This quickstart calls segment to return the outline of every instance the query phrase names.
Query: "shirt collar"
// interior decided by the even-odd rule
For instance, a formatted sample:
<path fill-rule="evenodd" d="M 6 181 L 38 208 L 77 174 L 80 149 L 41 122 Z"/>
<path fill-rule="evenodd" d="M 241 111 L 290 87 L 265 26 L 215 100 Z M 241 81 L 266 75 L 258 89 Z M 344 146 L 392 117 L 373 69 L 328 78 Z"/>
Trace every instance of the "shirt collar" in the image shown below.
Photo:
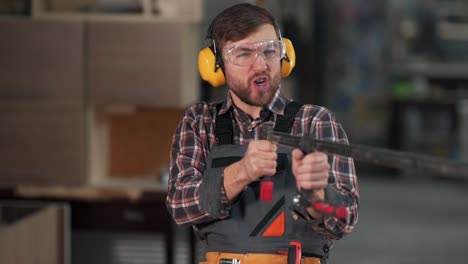
<path fill-rule="evenodd" d="M 291 100 L 286 97 L 281 91 L 279 88 L 272 100 L 266 107 L 268 109 L 272 112 L 276 114 L 280 114 L 283 115 L 285 110 L 286 106 Z"/>
<path fill-rule="evenodd" d="M 234 106 L 232 99 L 228 90 L 227 94 L 227 98 L 226 100 L 219 111 L 219 114 L 223 114 L 227 112 L 230 108 Z"/>
<path fill-rule="evenodd" d="M 265 108 L 274 113 L 277 114 L 283 115 L 286 106 L 291 100 L 286 97 L 281 91 L 281 89 L 278 89 L 278 90 L 275 94 L 271 102 L 267 105 L 265 107 L 263 111 L 265 110 Z M 226 101 L 221 108 L 219 112 L 219 114 L 223 114 L 227 112 L 230 108 L 235 106 L 234 105 L 232 99 L 229 92 L 228 91 Z"/>

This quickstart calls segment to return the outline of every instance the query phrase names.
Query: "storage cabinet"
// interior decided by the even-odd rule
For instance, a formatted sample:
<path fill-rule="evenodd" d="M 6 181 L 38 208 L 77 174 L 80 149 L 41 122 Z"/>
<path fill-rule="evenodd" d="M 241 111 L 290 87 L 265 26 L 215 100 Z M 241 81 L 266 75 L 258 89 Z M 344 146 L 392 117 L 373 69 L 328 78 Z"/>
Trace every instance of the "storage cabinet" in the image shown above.
<path fill-rule="evenodd" d="M 186 252 L 175 252 L 175 234 L 172 220 L 165 207 L 164 200 L 154 201 L 139 201 L 138 203 L 125 201 L 77 202 L 72 202 L 72 214 L 86 217 L 72 217 L 74 236 L 72 243 L 72 260 L 78 263 L 131 263 L 137 259 L 141 263 L 163 263 L 172 264 L 177 262 L 175 257 Z"/>
<path fill-rule="evenodd" d="M 78 184 L 84 181 L 83 176 L 84 138 L 85 134 L 83 110 L 84 98 L 83 73 L 83 25 L 75 21 L 66 21 L 59 23 L 48 21 L 36 21 L 16 19 L 8 19 L 0 21 L 0 35 L 2 39 L 0 45 L 0 185 L 27 184 Z"/>
<path fill-rule="evenodd" d="M 165 263 L 175 263 L 175 257 L 183 254 L 175 254 L 171 220 L 164 205 L 165 187 L 155 180 L 160 168 L 168 162 L 171 136 L 187 105 L 198 100 L 199 86 L 196 57 L 200 48 L 197 22 L 201 16 L 201 0 L 153 1 L 148 0 L 138 1 L 144 7 L 141 14 L 83 14 L 74 7 L 97 2 L 110 4 L 118 1 L 71 1 L 67 4 L 57 1 L 31 0 L 31 18 L 0 17 L 0 196 L 10 198 L 15 197 L 37 199 L 68 197 L 72 200 L 72 251 L 68 249 L 69 241 L 64 241 L 67 260 L 102 263 L 121 260 L 117 256 L 128 253 L 129 245 L 132 254 L 123 256 L 125 260 L 142 260 L 147 252 L 131 248 L 143 236 L 156 240 L 164 234 L 164 252 L 152 244 L 149 253 L 162 252 L 165 257 L 159 260 Z M 145 195 L 136 201 L 114 200 L 92 201 L 96 185 L 108 191 L 117 189 L 145 191 Z M 79 195 L 91 195 L 84 201 L 73 201 Z M 157 12 L 153 12 L 153 3 L 159 3 Z M 7 190 L 7 196 L 2 195 L 2 190 Z M 40 247 L 42 256 L 47 252 Z M 148 188 L 156 192 L 147 194 Z M 71 189 L 62 187 L 71 184 Z"/>
<path fill-rule="evenodd" d="M 464 129 L 465 115 L 461 107 L 468 95 L 466 88 L 468 81 L 466 74 L 468 70 L 468 63 L 432 63 L 428 62 L 394 66 L 390 77 L 394 96 L 391 101 L 391 117 L 389 125 L 391 131 L 389 141 L 390 145 L 402 150 L 430 154 L 457 161 L 466 161 L 463 147 L 465 140 L 461 134 L 466 133 Z"/>
<path fill-rule="evenodd" d="M 146 21 L 129 23 L 123 22 L 89 21 L 87 31 L 87 42 L 88 52 L 87 69 L 89 80 L 90 99 L 93 105 L 114 104 L 147 105 L 155 105 L 161 107 L 183 107 L 198 98 L 197 52 L 197 28 L 195 24 L 172 22 L 151 23 Z"/>
<path fill-rule="evenodd" d="M 386 17 L 388 31 L 386 67 L 391 95 L 391 117 L 389 125 L 390 133 L 389 142 L 392 147 L 404 150 L 440 156 L 458 161 L 463 160 L 463 147 L 467 138 L 458 135 L 465 133 L 465 115 L 460 107 L 468 97 L 468 44 L 465 32 L 468 27 L 468 17 L 464 11 L 467 1 L 459 0 L 449 1 L 437 0 L 428 5 L 423 5 L 418 1 L 389 1 L 386 10 Z"/>
<path fill-rule="evenodd" d="M 24 263 L 47 264 L 70 264 L 70 234 L 71 228 L 69 216 L 71 211 L 67 204 L 56 202 L 52 203 L 32 201 L 12 201 L 0 200 L 0 263 Z"/>
<path fill-rule="evenodd" d="M 168 171 L 172 136 L 184 113 L 184 109 L 151 107 L 143 108 L 129 108 L 111 109 L 107 107 L 92 111 L 87 119 L 89 126 L 89 137 L 87 141 L 89 150 L 88 161 L 89 176 L 93 185 L 98 186 L 107 186 L 128 187 L 129 183 L 146 188 L 155 188 L 164 192 L 167 191 L 167 179 L 160 177 Z"/>
<path fill-rule="evenodd" d="M 130 109 L 131 119 L 140 120 L 139 111 L 132 111 L 143 106 L 153 111 L 151 135 L 147 133 L 149 143 L 156 137 L 161 142 L 170 142 L 172 134 L 185 106 L 198 100 L 199 86 L 196 58 L 199 48 L 197 23 L 145 19 L 121 20 L 116 14 L 110 19 L 97 17 L 33 19 L 5 18 L 0 19 L 0 123 L 0 185 L 34 184 L 55 185 L 83 185 L 110 182 L 115 174 L 134 176 L 151 176 L 144 185 L 157 188 L 161 183 L 154 178 L 158 176 L 161 165 L 167 163 L 169 148 L 160 146 L 144 155 L 154 155 L 154 170 L 149 159 L 143 164 L 144 169 L 151 168 L 151 174 L 139 171 L 127 171 L 123 172 L 117 168 L 133 166 L 135 162 L 116 165 L 111 160 L 130 149 L 118 143 L 131 141 L 138 134 L 132 133 L 132 127 L 124 127 L 130 131 L 123 140 L 111 143 L 113 130 L 112 118 L 115 105 Z M 154 118 L 170 108 L 176 120 L 158 122 Z M 125 157 L 136 157 L 142 153 L 128 153 Z M 163 124 L 168 129 L 156 129 Z"/>
<path fill-rule="evenodd" d="M 5 19 L 0 22 L 0 34 L 1 38 L 0 45 L 0 100 L 25 100 L 51 104 L 72 105 L 76 107 L 82 105 L 84 93 L 83 86 L 83 41 L 84 27 L 82 23 L 75 21 L 63 21 L 59 23 L 52 21 L 34 21 L 22 19 Z"/>
<path fill-rule="evenodd" d="M 4 185 L 27 184 L 75 185 L 84 183 L 84 155 L 85 151 L 84 144 L 84 116 L 80 107 L 49 105 L 38 103 L 12 101 L 0 103 L 0 184 Z"/>

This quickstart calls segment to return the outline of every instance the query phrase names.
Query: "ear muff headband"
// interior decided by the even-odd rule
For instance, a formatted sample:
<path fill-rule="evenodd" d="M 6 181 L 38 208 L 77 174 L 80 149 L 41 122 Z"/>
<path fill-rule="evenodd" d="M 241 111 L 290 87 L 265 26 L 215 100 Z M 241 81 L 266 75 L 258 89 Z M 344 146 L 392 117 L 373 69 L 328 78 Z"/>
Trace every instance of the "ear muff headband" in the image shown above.
<path fill-rule="evenodd" d="M 225 76 L 222 69 L 218 63 L 216 56 L 213 51 L 211 47 L 206 47 L 199 52 L 198 57 L 198 69 L 201 76 L 203 80 L 208 82 L 214 87 L 219 87 L 225 83 Z M 296 57 L 294 48 L 291 41 L 286 38 L 281 38 L 285 44 L 285 56 L 282 60 L 281 67 L 281 78 L 287 78 L 292 71 L 295 65 L 296 61 Z"/>

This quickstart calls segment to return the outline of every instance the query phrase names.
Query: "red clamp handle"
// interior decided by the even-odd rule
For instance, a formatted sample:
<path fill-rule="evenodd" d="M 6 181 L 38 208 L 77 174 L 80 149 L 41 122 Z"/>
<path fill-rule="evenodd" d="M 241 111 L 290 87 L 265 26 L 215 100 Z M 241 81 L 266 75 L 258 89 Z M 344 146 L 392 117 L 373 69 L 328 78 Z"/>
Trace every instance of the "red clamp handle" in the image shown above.
<path fill-rule="evenodd" d="M 301 264 L 302 252 L 301 243 L 297 241 L 291 241 L 288 248 L 287 264 Z"/>

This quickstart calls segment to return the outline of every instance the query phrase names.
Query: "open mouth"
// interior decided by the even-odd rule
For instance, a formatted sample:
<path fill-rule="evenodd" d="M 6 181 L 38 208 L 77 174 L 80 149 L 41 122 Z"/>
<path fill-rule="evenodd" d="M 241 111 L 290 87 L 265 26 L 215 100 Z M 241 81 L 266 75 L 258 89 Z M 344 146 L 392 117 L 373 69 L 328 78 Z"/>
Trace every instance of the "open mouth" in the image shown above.
<path fill-rule="evenodd" d="M 262 78 L 261 78 L 254 80 L 254 83 L 257 85 L 263 85 L 266 83 L 267 79 L 264 77 Z"/>
<path fill-rule="evenodd" d="M 269 85 L 269 81 L 267 77 L 258 77 L 253 80 L 253 84 L 256 90 L 261 91 L 266 91 L 268 89 Z"/>
<path fill-rule="evenodd" d="M 267 77 L 258 77 L 253 80 L 253 85 L 255 90 L 262 93 L 266 92 L 269 88 L 269 81 Z"/>

